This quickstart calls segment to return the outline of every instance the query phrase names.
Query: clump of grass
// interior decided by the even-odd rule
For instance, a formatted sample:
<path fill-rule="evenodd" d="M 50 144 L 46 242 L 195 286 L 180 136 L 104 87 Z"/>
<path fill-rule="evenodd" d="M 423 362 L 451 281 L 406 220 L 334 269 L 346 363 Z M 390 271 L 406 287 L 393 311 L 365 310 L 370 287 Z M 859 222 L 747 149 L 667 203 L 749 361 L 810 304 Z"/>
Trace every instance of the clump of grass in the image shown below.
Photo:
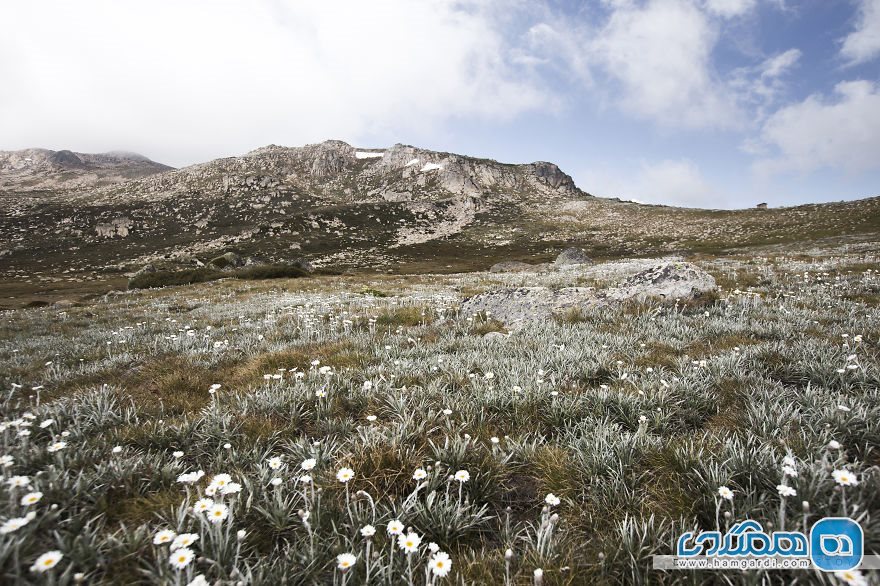
<path fill-rule="evenodd" d="M 205 268 L 178 270 L 164 270 L 140 274 L 131 278 L 128 285 L 129 289 L 141 289 L 195 284 L 217 280 L 223 278 L 231 278 L 245 280 L 280 279 L 285 278 L 301 278 L 313 274 L 297 266 L 281 264 L 266 264 L 249 266 L 227 271 Z M 333 274 L 332 271 L 322 270 L 314 274 Z"/>
<path fill-rule="evenodd" d="M 128 285 L 128 289 L 141 289 L 172 286 L 187 285 L 206 282 L 218 279 L 227 275 L 217 270 L 202 268 L 197 269 L 177 270 L 162 270 L 144 273 L 135 276 L 130 279 Z"/>
<path fill-rule="evenodd" d="M 383 326 L 396 326 L 413 327 L 428 324 L 433 321 L 433 316 L 422 307 L 414 306 L 407 306 L 387 310 L 380 313 L 376 319 L 377 324 Z"/>
<path fill-rule="evenodd" d="M 392 298 L 359 294 L 359 287 L 382 280 L 326 279 L 312 287 L 252 281 L 154 291 L 56 311 L 11 311 L 0 325 L 0 456 L 10 456 L 3 478 L 21 476 L 44 497 L 34 505 L 20 505 L 24 490 L 0 482 L 0 522 L 34 511 L 37 517 L 0 542 L 0 575 L 9 583 L 33 581 L 29 565 L 47 550 L 65 555 L 46 582 L 67 583 L 78 570 L 94 583 L 187 583 L 200 573 L 211 583 L 366 583 L 423 583 L 433 540 L 451 556 L 453 573 L 432 583 L 534 583 L 535 569 L 543 569 L 543 584 L 741 582 L 742 574 L 654 573 L 649 556 L 671 553 L 684 527 L 712 530 L 744 517 L 805 530 L 826 514 L 862 519 L 867 544 L 878 542 L 878 514 L 880 419 L 877 307 L 853 304 L 856 296 L 877 293 L 874 272 L 837 275 L 830 267 L 799 259 L 775 262 L 763 296 L 730 291 L 713 305 L 696 309 L 652 302 L 633 306 L 610 305 L 576 318 L 521 324 L 507 342 L 487 343 L 475 335 L 507 329 L 490 315 L 463 315 L 457 309 L 464 286 L 492 286 L 495 276 L 394 278 Z M 152 543 L 161 529 L 196 535 L 192 558 L 179 571 L 169 563 L 169 544 Z M 395 520 L 424 540 L 410 555 L 389 532 Z M 199 498 L 228 507 L 216 524 L 191 510 Z M 218 492 L 217 475 L 228 473 L 235 490 Z M 770 579 L 787 584 L 804 577 L 782 571 Z M 571 276 L 547 273 L 540 284 L 559 284 Z M 843 485 L 831 473 L 851 472 L 859 482 Z M 779 482 L 797 490 L 797 498 L 780 499 Z M 353 566 L 343 572 L 337 555 L 354 554 Z M 187 483 L 185 474 L 200 470 L 206 475 Z M 720 496 L 719 487 L 729 487 L 733 499 Z M 800 500 L 809 501 L 810 513 L 804 517 Z"/>

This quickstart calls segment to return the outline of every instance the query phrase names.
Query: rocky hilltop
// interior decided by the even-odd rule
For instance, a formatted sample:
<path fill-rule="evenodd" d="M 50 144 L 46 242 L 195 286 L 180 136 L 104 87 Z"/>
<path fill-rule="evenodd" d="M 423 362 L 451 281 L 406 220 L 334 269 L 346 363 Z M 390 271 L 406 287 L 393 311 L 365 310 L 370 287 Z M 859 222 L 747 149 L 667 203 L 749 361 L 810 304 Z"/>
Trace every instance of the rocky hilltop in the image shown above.
<path fill-rule="evenodd" d="M 225 158 L 142 179 L 116 188 L 112 187 L 82 195 L 91 202 L 124 203 L 133 200 L 158 200 L 198 191 L 207 199 L 220 199 L 229 194 L 249 195 L 257 192 L 270 198 L 291 193 L 305 194 L 332 203 L 387 201 L 434 201 L 448 197 L 466 196 L 475 197 L 532 194 L 544 197 L 569 198 L 580 194 L 571 178 L 552 163 L 538 162 L 522 165 L 505 164 L 494 161 L 426 150 L 399 144 L 387 149 L 358 149 L 342 141 L 332 141 L 292 148 L 272 145 L 258 149 L 239 157 Z"/>
<path fill-rule="evenodd" d="M 172 170 L 172 167 L 155 162 L 140 154 L 123 152 L 112 152 L 97 154 L 78 153 L 67 150 L 26 149 L 15 151 L 0 151 L 0 191 L 23 191 L 27 192 L 65 189 L 78 189 L 113 184 L 132 179 Z"/>
<path fill-rule="evenodd" d="M 599 258 L 729 250 L 831 240 L 875 240 L 880 224 L 880 199 L 766 210 L 714 211 L 651 206 L 594 197 L 579 189 L 569 176 L 552 163 L 511 164 L 398 144 L 384 149 L 354 147 L 339 140 L 293 148 L 270 145 L 248 153 L 175 170 L 133 154 L 85 155 L 68 151 L 31 150 L 0 154 L 0 275 L 13 279 L 94 279 L 134 272 L 147 264 L 174 268 L 197 267 L 227 253 L 254 263 L 303 263 L 316 267 L 407 272 L 484 270 L 501 261 L 547 262 L 566 248 L 579 247 L 586 258 Z"/>

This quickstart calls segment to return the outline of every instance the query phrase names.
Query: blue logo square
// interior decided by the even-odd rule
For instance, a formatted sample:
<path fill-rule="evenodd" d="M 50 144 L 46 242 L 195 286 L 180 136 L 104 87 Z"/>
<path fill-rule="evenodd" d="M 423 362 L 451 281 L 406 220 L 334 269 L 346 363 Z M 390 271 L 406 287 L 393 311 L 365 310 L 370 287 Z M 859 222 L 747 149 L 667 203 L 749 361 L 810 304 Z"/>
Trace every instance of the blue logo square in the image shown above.
<path fill-rule="evenodd" d="M 863 531 L 860 525 L 851 519 L 839 517 L 829 517 L 821 520 L 814 524 L 810 532 L 810 553 L 811 559 L 815 566 L 825 572 L 850 570 L 858 567 L 863 557 Z"/>

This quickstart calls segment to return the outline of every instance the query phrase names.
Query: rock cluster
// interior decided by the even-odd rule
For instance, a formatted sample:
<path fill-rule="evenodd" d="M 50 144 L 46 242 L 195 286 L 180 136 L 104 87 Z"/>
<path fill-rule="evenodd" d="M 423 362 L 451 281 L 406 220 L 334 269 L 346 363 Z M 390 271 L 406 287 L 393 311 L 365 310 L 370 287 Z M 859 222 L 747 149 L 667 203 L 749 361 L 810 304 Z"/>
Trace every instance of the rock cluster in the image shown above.
<path fill-rule="evenodd" d="M 580 248 L 572 247 L 564 250 L 558 255 L 554 262 L 555 266 L 559 267 L 575 265 L 592 264 L 593 260 L 589 258 L 584 250 Z"/>
<path fill-rule="evenodd" d="M 684 262 L 663 262 L 633 275 L 619 286 L 600 291 L 590 287 L 569 287 L 558 289 L 547 287 L 522 287 L 491 290 L 467 299 L 462 306 L 462 311 L 468 314 L 485 312 L 493 318 L 510 325 L 532 321 L 539 321 L 577 309 L 582 309 L 631 300 L 640 301 L 648 299 L 656 299 L 668 301 L 683 300 L 692 300 L 713 291 L 716 285 L 713 277 L 695 265 Z"/>

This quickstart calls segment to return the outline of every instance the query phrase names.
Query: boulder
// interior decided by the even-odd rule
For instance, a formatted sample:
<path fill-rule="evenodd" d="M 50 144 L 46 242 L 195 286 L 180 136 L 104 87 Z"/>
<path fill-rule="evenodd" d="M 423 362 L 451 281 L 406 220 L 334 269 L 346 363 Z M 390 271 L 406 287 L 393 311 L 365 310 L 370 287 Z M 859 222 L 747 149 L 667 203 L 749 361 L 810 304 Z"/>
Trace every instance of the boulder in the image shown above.
<path fill-rule="evenodd" d="M 603 290 L 581 287 L 554 289 L 547 287 L 525 287 L 494 289 L 466 299 L 461 308 L 466 315 L 489 311 L 493 318 L 509 325 L 545 320 L 556 315 L 563 315 L 573 309 L 587 309 L 631 300 L 642 301 L 653 299 L 663 302 L 692 300 L 713 291 L 716 285 L 713 277 L 695 265 L 684 262 L 661 262 L 630 277 L 619 286 Z"/>
<path fill-rule="evenodd" d="M 562 313 L 571 308 L 596 302 L 595 292 L 591 289 L 576 287 L 554 290 L 547 287 L 519 287 L 492 290 L 467 299 L 462 305 L 462 310 L 467 314 L 487 312 L 495 319 L 509 325 L 532 321 L 546 320 L 558 312 Z"/>
<path fill-rule="evenodd" d="M 490 267 L 489 272 L 494 273 L 505 273 L 528 272 L 533 272 L 538 270 L 538 266 L 527 263 L 516 261 L 505 261 L 494 264 Z"/>
<path fill-rule="evenodd" d="M 314 271 L 315 269 L 314 265 L 306 259 L 299 258 L 291 261 L 289 265 L 298 268 L 302 270 L 310 273 Z"/>
<path fill-rule="evenodd" d="M 558 267 L 563 266 L 579 265 L 592 264 L 593 262 L 582 248 L 571 247 L 564 250 L 558 255 L 553 264 Z"/>
<path fill-rule="evenodd" d="M 141 268 L 134 273 L 133 273 L 132 277 L 136 277 L 145 274 L 149 273 L 153 273 L 157 271 L 156 267 L 152 264 L 146 264 Z"/>
<path fill-rule="evenodd" d="M 483 335 L 483 339 L 489 341 L 505 341 L 509 336 L 501 332 L 496 331 L 492 331 Z"/>
<path fill-rule="evenodd" d="M 627 279 L 622 286 L 610 290 L 606 296 L 611 300 L 628 300 L 632 299 L 641 301 L 647 299 L 681 300 L 683 301 L 696 299 L 716 289 L 716 283 L 713 277 L 704 270 L 693 264 L 685 262 L 664 262 L 640 272 Z"/>
<path fill-rule="evenodd" d="M 211 259 L 207 264 L 215 268 L 222 269 L 244 267 L 245 261 L 241 256 L 233 252 L 227 252 L 222 255 Z"/>

